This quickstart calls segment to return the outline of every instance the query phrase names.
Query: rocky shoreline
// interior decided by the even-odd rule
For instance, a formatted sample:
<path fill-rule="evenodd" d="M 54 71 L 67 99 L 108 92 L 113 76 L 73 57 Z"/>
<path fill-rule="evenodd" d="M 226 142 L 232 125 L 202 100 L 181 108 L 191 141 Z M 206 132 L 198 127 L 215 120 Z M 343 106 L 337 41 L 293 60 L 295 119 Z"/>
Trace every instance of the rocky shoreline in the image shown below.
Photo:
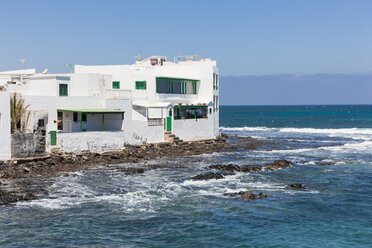
<path fill-rule="evenodd" d="M 100 153 L 82 153 L 78 154 L 58 153 L 53 153 L 48 156 L 40 158 L 21 159 L 8 161 L 0 161 L 0 205 L 4 205 L 22 201 L 32 200 L 47 196 L 46 186 L 52 183 L 54 177 L 63 175 L 68 176 L 68 172 L 83 170 L 89 167 L 100 165 L 104 166 L 127 163 L 137 163 L 148 160 L 165 157 L 179 157 L 203 154 L 208 153 L 239 150 L 252 150 L 266 143 L 250 137 L 239 137 L 235 136 L 229 137 L 225 134 L 221 134 L 217 139 L 190 142 L 149 144 L 141 146 L 129 146 L 120 151 L 116 151 Z M 142 173 L 146 170 L 155 169 L 163 166 L 161 165 L 147 165 L 144 167 L 109 167 L 123 171 L 127 174 L 131 174 Z"/>

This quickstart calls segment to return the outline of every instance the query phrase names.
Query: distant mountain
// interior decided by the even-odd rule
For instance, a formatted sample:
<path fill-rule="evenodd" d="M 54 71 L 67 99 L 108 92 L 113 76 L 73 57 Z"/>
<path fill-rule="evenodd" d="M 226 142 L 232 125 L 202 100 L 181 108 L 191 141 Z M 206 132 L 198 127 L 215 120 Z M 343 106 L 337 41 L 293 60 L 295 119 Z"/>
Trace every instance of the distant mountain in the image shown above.
<path fill-rule="evenodd" d="M 300 76 L 283 74 L 283 75 L 245 76 L 221 76 L 220 81 L 220 105 L 291 105 L 314 104 L 372 104 L 372 74 L 352 74 L 348 75 L 340 74 L 326 74 L 304 75 Z"/>

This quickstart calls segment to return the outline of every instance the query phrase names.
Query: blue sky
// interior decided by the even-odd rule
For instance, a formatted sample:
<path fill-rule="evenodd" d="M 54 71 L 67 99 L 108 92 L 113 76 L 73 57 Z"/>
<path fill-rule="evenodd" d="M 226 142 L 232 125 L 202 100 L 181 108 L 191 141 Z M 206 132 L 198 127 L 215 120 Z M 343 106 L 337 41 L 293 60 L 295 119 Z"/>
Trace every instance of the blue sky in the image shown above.
<path fill-rule="evenodd" d="M 296 74 L 333 73 L 372 73 L 372 0 L 294 0 L 196 1 L 118 1 L 69 0 L 61 1 L 38 1 L 0 0 L 0 7 L 0 70 L 23 68 L 19 59 L 26 58 L 29 67 L 35 67 L 40 71 L 48 67 L 52 72 L 65 72 L 64 64 L 114 64 L 131 63 L 135 61 L 134 57 L 140 52 L 145 56 L 158 55 L 166 55 L 170 59 L 179 54 L 186 55 L 197 54 L 217 60 L 222 76 L 236 75 Z"/>

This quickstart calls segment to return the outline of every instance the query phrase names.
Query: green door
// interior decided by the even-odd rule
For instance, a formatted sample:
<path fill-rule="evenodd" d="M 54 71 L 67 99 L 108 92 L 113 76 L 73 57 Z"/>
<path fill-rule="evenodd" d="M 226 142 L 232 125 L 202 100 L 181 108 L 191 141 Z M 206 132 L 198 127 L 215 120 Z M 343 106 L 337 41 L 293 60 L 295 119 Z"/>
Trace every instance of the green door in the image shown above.
<path fill-rule="evenodd" d="M 172 129 L 172 117 L 167 117 L 167 122 L 166 129 L 167 131 L 171 131 Z"/>
<path fill-rule="evenodd" d="M 56 135 L 56 131 L 50 131 L 51 143 L 51 145 L 56 145 L 57 138 Z"/>

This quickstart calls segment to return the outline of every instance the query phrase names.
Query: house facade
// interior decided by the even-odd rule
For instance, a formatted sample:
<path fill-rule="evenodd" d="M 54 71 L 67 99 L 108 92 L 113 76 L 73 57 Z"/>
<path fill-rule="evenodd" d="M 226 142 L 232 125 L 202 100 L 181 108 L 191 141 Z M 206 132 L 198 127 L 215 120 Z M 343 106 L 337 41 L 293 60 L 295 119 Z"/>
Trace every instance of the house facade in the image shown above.
<path fill-rule="evenodd" d="M 75 73 L 61 74 L 37 73 L 33 70 L 0 73 L 0 85 L 4 86 L 9 94 L 16 93 L 22 95 L 30 113 L 26 126 L 27 132 L 45 132 L 47 139 L 47 149 L 56 148 L 69 152 L 119 150 L 128 144 L 135 145 L 139 144 L 181 140 L 187 141 L 216 138 L 219 133 L 219 72 L 215 61 L 193 57 L 186 58 L 182 61 L 170 62 L 161 56 L 154 56 L 131 65 L 113 65 L 95 66 L 75 65 Z"/>

